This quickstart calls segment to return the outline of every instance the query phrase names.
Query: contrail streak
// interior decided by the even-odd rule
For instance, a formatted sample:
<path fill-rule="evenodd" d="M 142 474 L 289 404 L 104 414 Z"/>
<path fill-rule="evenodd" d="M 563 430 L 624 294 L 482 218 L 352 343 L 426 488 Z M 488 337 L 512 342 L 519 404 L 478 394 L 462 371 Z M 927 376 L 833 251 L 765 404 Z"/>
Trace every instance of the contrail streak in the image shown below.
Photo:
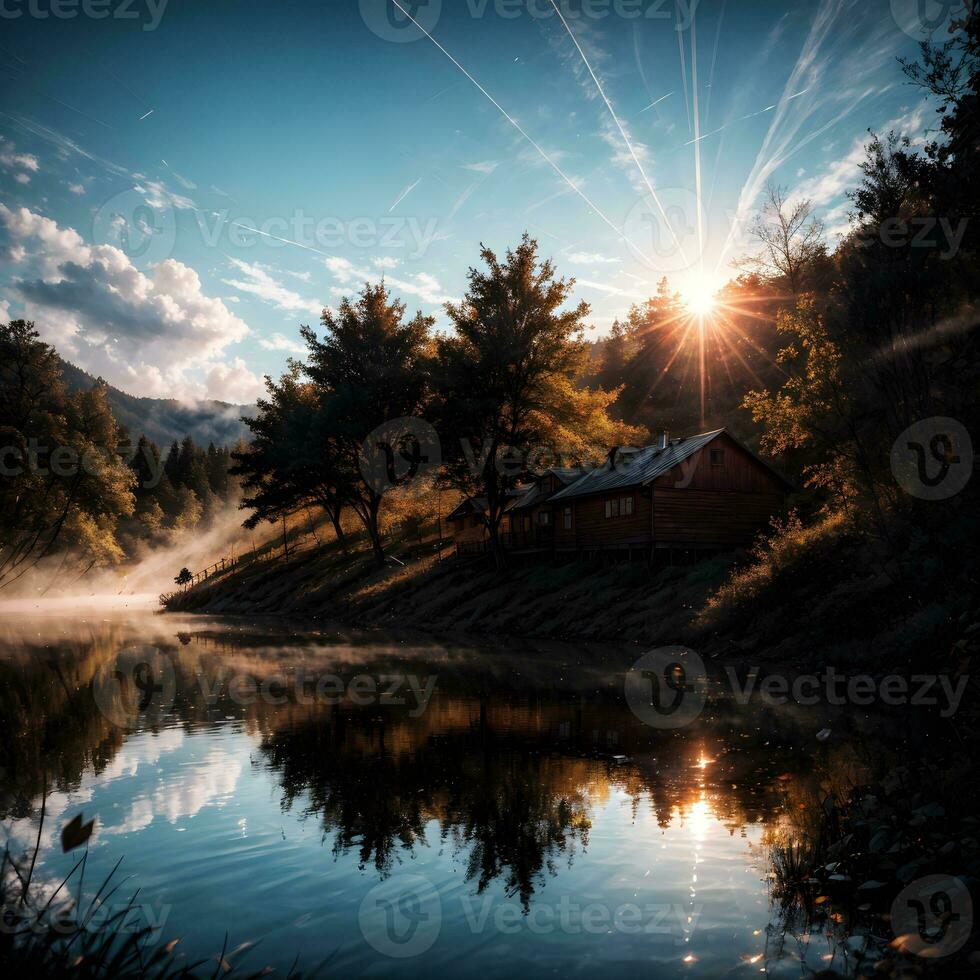
<path fill-rule="evenodd" d="M 569 186 L 600 218 L 608 226 L 625 242 L 642 253 L 640 249 L 625 234 L 622 229 L 615 225 L 564 172 L 558 165 L 520 125 L 460 63 L 453 57 L 451 53 L 430 34 L 397 0 L 390 1 L 437 47 L 492 104 Z"/>
<path fill-rule="evenodd" d="M 748 213 L 760 193 L 765 182 L 776 167 L 787 160 L 789 145 L 799 131 L 802 117 L 790 120 L 786 133 L 779 132 L 788 115 L 787 103 L 813 88 L 813 82 L 807 86 L 805 81 L 821 77 L 817 70 L 818 60 L 844 7 L 852 11 L 853 5 L 846 4 L 845 0 L 821 0 L 796 62 L 783 90 L 784 94 L 778 103 L 748 117 L 775 110 L 754 164 L 741 189 L 735 213 L 715 267 L 716 273 L 725 260 L 736 238 L 743 230 Z M 801 148 L 843 116 L 839 112 L 835 118 L 806 138 L 792 153 Z M 804 89 L 785 95 L 791 88 L 795 90 L 800 83 L 805 83 Z M 859 95 L 844 114 L 865 96 Z"/>
<path fill-rule="evenodd" d="M 637 114 L 641 114 L 645 112 L 654 107 L 675 93 L 670 92 L 662 96 L 644 108 L 640 110 Z"/>
<path fill-rule="evenodd" d="M 251 225 L 245 224 L 241 222 L 232 220 L 229 224 L 249 231 L 261 236 L 269 238 L 307 250 L 321 255 L 328 256 L 332 254 L 294 240 L 278 236 L 261 230 Z M 194 208 L 194 210 L 201 214 L 209 214 L 220 219 L 223 216 L 216 212 L 204 209 Z"/>
<path fill-rule="evenodd" d="M 580 45 L 568 25 L 558 5 L 555 0 L 550 0 L 561 22 L 579 53 L 624 141 L 640 174 L 666 225 L 682 258 L 687 262 L 683 249 L 676 235 L 657 194 L 646 174 L 630 140 L 615 112 L 600 82 Z"/>
<path fill-rule="evenodd" d="M 716 61 L 718 51 L 720 36 L 727 4 L 727 0 L 723 0 L 717 23 L 712 58 L 709 73 L 708 94 L 707 103 L 705 109 L 705 116 L 706 120 L 710 119 L 710 112 Z"/>
<path fill-rule="evenodd" d="M 700 128 L 697 62 L 696 5 L 691 8 L 691 26 L 692 92 L 695 156 L 695 187 L 697 214 L 696 218 L 700 269 L 703 273 L 704 238 L 703 232 L 702 185 L 700 147 Z"/>
<path fill-rule="evenodd" d="M 690 146 L 700 142 L 724 130 L 727 127 L 723 126 L 708 133 L 699 136 L 695 139 L 686 142 L 683 146 Z"/>
<path fill-rule="evenodd" d="M 743 121 L 774 110 L 777 106 L 776 104 L 772 104 L 763 109 L 746 115 L 740 118 L 738 121 Z"/>
<path fill-rule="evenodd" d="M 685 103 L 689 132 L 691 131 L 691 111 L 687 85 L 687 81 L 686 60 L 684 52 L 683 42 L 680 30 L 674 30 L 677 36 L 682 80 L 682 86 L 685 98 Z M 680 21 L 679 5 L 675 2 L 674 8 L 676 18 Z"/>
<path fill-rule="evenodd" d="M 418 184 L 422 178 L 420 177 L 405 188 L 388 209 L 389 214 Z"/>

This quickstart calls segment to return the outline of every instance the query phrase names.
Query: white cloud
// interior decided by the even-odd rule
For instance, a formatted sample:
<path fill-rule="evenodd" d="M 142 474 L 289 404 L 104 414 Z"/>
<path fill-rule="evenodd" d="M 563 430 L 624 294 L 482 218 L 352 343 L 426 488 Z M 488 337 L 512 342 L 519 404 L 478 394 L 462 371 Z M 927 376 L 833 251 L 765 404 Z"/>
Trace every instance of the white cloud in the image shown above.
<path fill-rule="evenodd" d="M 846 119 L 864 103 L 881 94 L 881 72 L 886 65 L 892 65 L 904 41 L 894 29 L 894 22 L 875 16 L 871 5 L 858 5 L 842 0 L 820 0 L 813 15 L 808 33 L 795 64 L 786 81 L 751 170 L 742 187 L 728 236 L 717 263 L 720 268 L 733 245 L 740 241 L 767 183 L 778 169 L 794 159 L 794 166 L 808 146 L 827 139 L 828 131 Z"/>
<path fill-rule="evenodd" d="M 357 279 L 365 279 L 369 278 L 369 274 L 358 270 L 348 259 L 338 256 L 331 256 L 324 259 L 324 264 L 328 271 L 332 273 L 341 284 L 349 283 Z"/>
<path fill-rule="evenodd" d="M 14 178 L 16 182 L 25 185 L 30 183 L 30 176 L 26 173 L 17 173 Z"/>
<path fill-rule="evenodd" d="M 109 245 L 87 246 L 75 230 L 24 208 L 13 210 L 0 203 L 0 252 L 17 263 L 19 276 L 10 287 L 24 304 L 26 317 L 35 320 L 43 335 L 82 367 L 121 388 L 143 394 L 191 399 L 201 397 L 206 389 L 194 373 L 209 370 L 229 345 L 247 337 L 250 328 L 218 299 L 204 295 L 197 272 L 180 262 L 170 258 L 141 273 L 121 250 Z"/>
<path fill-rule="evenodd" d="M 377 268 L 383 270 L 390 270 L 395 268 L 401 264 L 401 259 L 393 256 L 384 256 L 380 257 L 372 258 L 372 265 Z"/>
<path fill-rule="evenodd" d="M 816 207 L 824 206 L 840 199 L 846 191 L 855 187 L 860 181 L 860 165 L 866 158 L 866 144 L 871 138 L 866 134 L 854 139 L 847 153 L 827 166 L 822 172 L 804 180 L 793 188 L 789 201 L 790 206 L 797 201 L 808 198 Z M 922 145 L 929 120 L 934 116 L 927 105 L 923 104 L 887 122 L 881 129 L 881 133 L 892 131 L 908 137 L 914 145 Z M 825 216 L 831 235 L 847 231 L 846 211 L 848 206 L 845 202 L 830 210 Z"/>
<path fill-rule="evenodd" d="M 225 279 L 221 281 L 243 292 L 255 295 L 276 308 L 290 312 L 302 312 L 318 318 L 324 306 L 315 300 L 305 297 L 287 288 L 270 274 L 270 267 L 255 263 L 249 263 L 230 257 L 231 264 L 243 274 L 244 279 Z"/>
<path fill-rule="evenodd" d="M 414 273 L 405 278 L 386 275 L 385 283 L 396 295 L 415 296 L 423 302 L 434 305 L 441 305 L 447 302 L 458 302 L 455 298 L 447 294 L 437 279 L 429 273 Z M 324 262 L 327 268 L 335 277 L 340 285 L 331 287 L 329 291 L 334 296 L 343 296 L 350 292 L 349 286 L 373 279 L 371 272 L 357 267 L 347 259 L 337 256 L 327 258 Z M 395 267 L 384 259 L 374 259 L 373 264 L 382 269 Z"/>
<path fill-rule="evenodd" d="M 85 193 L 85 188 L 83 184 L 79 183 L 72 183 L 68 185 L 68 190 L 72 193 L 77 195 L 81 195 Z"/>
<path fill-rule="evenodd" d="M 233 403 L 251 403 L 261 394 L 263 387 L 261 379 L 251 371 L 240 357 L 235 357 L 230 364 L 219 363 L 213 366 L 206 375 L 206 392 L 208 398 Z"/>
<path fill-rule="evenodd" d="M 385 282 L 394 290 L 403 294 L 417 297 L 427 304 L 441 305 L 447 302 L 459 302 L 456 298 L 448 295 L 435 277 L 427 273 L 416 273 L 409 279 L 400 279 L 393 277 L 388 277 Z"/>
<path fill-rule="evenodd" d="M 642 294 L 635 291 L 625 290 L 619 287 L 593 281 L 582 279 L 576 279 L 576 286 L 589 288 L 613 295 L 634 299 L 639 299 L 643 298 Z"/>
<path fill-rule="evenodd" d="M 39 162 L 37 157 L 31 154 L 16 153 L 14 144 L 0 138 L 3 142 L 0 146 L 0 164 L 7 168 L 19 168 L 33 172 L 39 172 Z"/>
<path fill-rule="evenodd" d="M 618 258 L 605 256 L 599 253 L 580 251 L 569 253 L 567 257 L 569 261 L 578 264 L 616 264 L 620 261 Z"/>
<path fill-rule="evenodd" d="M 196 210 L 195 202 L 187 196 L 171 191 L 162 181 L 150 180 L 138 175 L 133 175 L 139 182 L 134 185 L 134 190 L 143 195 L 146 202 L 149 206 L 159 209 L 170 207 L 180 209 Z"/>
<path fill-rule="evenodd" d="M 491 161 L 476 162 L 462 165 L 464 169 L 486 175 L 492 174 L 499 164 L 498 161 L 489 160 Z"/>
<path fill-rule="evenodd" d="M 305 348 L 297 341 L 290 339 L 280 332 L 276 332 L 269 338 L 260 338 L 259 341 L 260 346 L 267 350 L 278 351 L 285 351 L 296 354 L 304 354 Z"/>

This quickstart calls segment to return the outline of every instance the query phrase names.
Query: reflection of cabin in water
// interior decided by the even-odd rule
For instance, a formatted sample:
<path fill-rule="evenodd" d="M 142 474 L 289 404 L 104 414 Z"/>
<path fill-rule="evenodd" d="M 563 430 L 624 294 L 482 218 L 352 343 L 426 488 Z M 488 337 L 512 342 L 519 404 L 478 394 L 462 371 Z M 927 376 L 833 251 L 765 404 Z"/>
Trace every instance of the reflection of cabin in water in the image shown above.
<path fill-rule="evenodd" d="M 500 528 L 503 546 L 515 553 L 599 555 L 612 554 L 650 558 L 660 551 L 716 551 L 747 544 L 780 508 L 791 485 L 723 428 L 694 436 L 671 439 L 665 433 L 656 445 L 638 448 L 613 447 L 602 465 L 591 469 L 549 469 L 528 486 L 511 491 Z M 486 499 L 477 497 L 465 500 L 448 516 L 458 555 L 485 552 L 490 545 L 485 521 Z"/>

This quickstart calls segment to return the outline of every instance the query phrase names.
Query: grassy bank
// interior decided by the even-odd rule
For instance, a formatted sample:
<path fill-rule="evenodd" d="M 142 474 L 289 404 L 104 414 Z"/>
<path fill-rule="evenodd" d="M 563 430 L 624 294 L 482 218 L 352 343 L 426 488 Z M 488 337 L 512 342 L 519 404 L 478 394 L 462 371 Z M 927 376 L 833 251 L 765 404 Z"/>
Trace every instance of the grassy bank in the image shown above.
<path fill-rule="evenodd" d="M 962 667 L 963 639 L 978 628 L 974 602 L 977 558 L 951 546 L 947 554 L 936 548 L 935 538 L 895 525 L 893 532 L 902 539 L 901 561 L 883 556 L 873 542 L 838 516 L 805 527 L 791 522 L 750 551 L 720 554 L 693 564 L 669 566 L 544 561 L 514 565 L 504 576 L 495 571 L 487 559 L 457 560 L 449 543 L 439 541 L 434 533 L 393 532 L 387 544 L 390 559 L 382 570 L 373 565 L 364 542 L 352 539 L 349 554 L 321 534 L 307 539 L 297 527 L 287 550 L 272 542 L 247 562 L 170 598 L 167 609 L 225 614 L 319 617 L 364 626 L 410 627 L 429 631 L 661 644 L 686 643 L 712 657 L 751 657 L 811 667 L 863 664 L 901 670 L 925 663 Z M 947 541 L 971 540 L 976 520 L 964 514 Z"/>

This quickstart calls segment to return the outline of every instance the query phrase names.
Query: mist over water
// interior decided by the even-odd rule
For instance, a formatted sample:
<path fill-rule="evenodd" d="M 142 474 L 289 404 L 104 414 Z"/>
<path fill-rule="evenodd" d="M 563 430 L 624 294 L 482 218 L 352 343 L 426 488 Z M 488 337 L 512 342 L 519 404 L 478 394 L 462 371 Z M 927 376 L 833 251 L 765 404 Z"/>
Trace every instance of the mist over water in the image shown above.
<path fill-rule="evenodd" d="M 154 545 L 141 543 L 136 555 L 116 566 L 96 568 L 80 573 L 87 563 L 86 556 L 77 553 L 52 555 L 0 591 L 0 613 L 39 609 L 72 611 L 81 608 L 94 609 L 152 607 L 156 605 L 160 595 L 173 590 L 175 577 L 184 566 L 195 573 L 221 559 L 241 555 L 262 544 L 272 532 L 262 527 L 251 533 L 241 526 L 243 515 L 236 505 L 229 504 L 214 515 L 206 528 L 197 527 L 172 532 L 169 543 Z"/>

